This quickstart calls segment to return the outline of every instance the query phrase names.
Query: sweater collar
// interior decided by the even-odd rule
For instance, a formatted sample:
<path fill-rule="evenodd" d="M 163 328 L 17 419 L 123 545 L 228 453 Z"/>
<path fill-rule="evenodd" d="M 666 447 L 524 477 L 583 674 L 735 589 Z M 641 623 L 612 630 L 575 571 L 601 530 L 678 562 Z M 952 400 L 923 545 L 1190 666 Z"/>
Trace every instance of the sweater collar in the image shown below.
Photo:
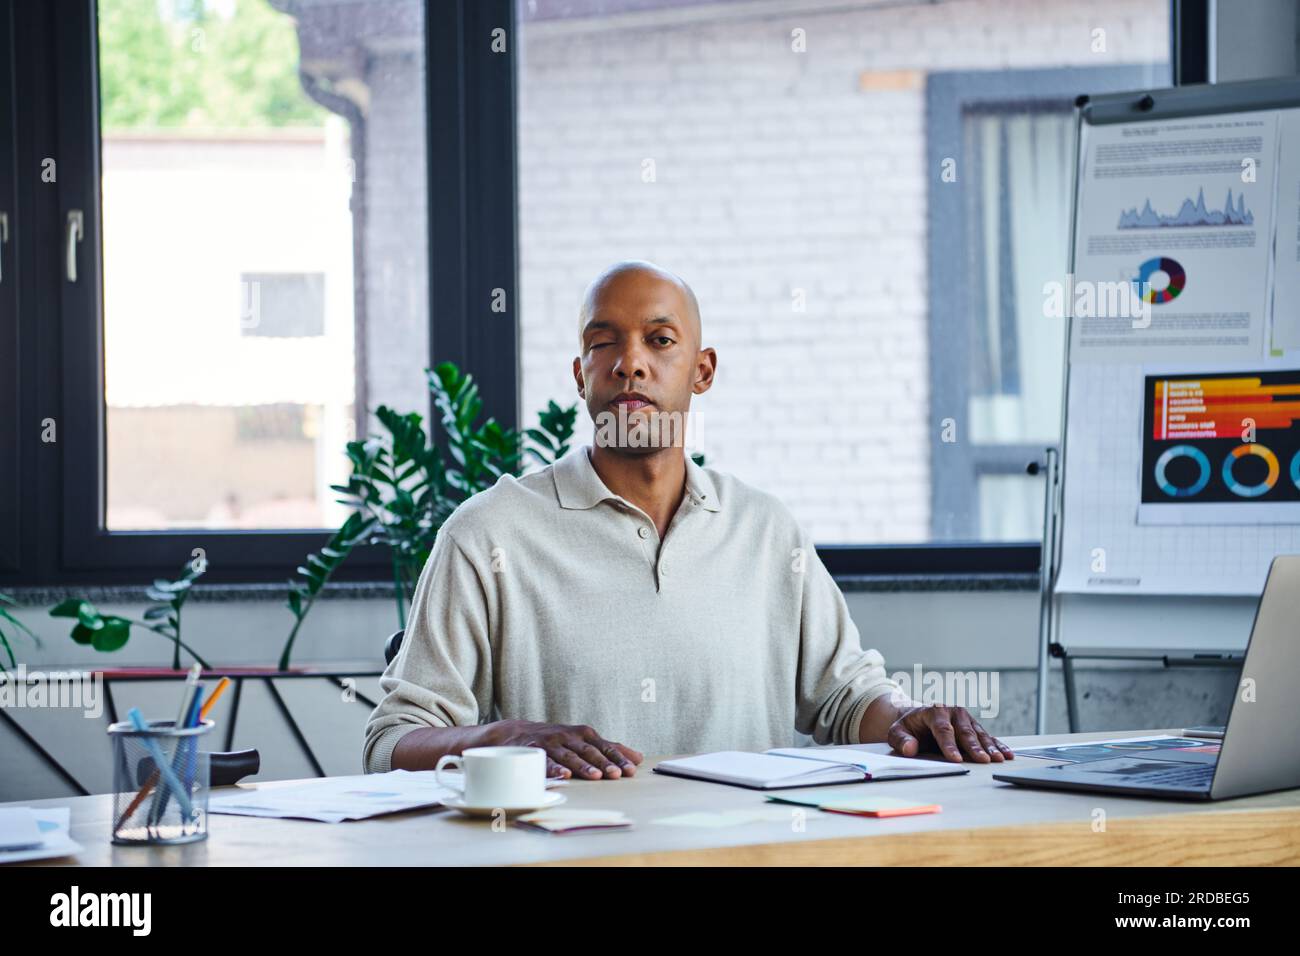
<path fill-rule="evenodd" d="M 583 510 L 589 509 L 606 500 L 627 501 L 608 489 L 595 470 L 590 459 L 590 446 L 584 445 L 571 450 L 554 463 L 552 470 L 559 503 L 563 508 Z M 713 483 L 707 472 L 687 455 L 685 459 L 686 479 L 686 492 L 706 510 L 716 512 L 721 510 L 721 504 Z"/>

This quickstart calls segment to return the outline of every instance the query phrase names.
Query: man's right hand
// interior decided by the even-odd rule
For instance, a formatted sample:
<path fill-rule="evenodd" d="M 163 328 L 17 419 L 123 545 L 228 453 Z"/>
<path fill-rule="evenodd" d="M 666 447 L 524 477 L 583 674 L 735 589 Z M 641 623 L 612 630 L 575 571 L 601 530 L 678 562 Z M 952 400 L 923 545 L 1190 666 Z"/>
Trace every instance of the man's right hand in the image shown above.
<path fill-rule="evenodd" d="M 568 778 L 575 775 L 584 779 L 616 779 L 622 776 L 633 776 L 637 765 L 645 759 L 641 753 L 625 745 L 604 739 L 591 726 L 550 724 L 518 720 L 504 720 L 492 723 L 492 744 L 504 746 L 529 746 L 544 749 L 547 754 L 547 776 Z"/>

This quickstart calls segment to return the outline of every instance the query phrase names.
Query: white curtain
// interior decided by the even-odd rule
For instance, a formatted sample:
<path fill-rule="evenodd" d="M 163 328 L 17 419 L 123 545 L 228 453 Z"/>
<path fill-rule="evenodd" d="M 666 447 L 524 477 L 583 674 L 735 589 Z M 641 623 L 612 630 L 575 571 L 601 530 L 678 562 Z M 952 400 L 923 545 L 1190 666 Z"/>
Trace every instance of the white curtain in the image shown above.
<path fill-rule="evenodd" d="M 1065 328 L 1064 319 L 1045 316 L 1043 287 L 1047 282 L 1067 283 L 1074 128 L 1069 113 L 1008 111 L 967 116 L 967 140 L 975 164 L 976 189 L 967 210 L 979 239 L 972 249 L 975 336 L 969 405 L 971 441 L 981 445 L 1047 443 L 1058 440 Z M 980 478 L 981 535 L 986 539 L 1033 539 L 1041 533 L 1041 483 L 1017 475 L 989 476 Z"/>

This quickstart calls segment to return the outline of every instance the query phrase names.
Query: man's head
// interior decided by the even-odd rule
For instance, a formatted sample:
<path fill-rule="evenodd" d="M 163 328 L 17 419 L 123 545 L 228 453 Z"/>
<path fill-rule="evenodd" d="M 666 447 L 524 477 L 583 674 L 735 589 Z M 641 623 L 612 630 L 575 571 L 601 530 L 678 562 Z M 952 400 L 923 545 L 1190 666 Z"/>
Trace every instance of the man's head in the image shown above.
<path fill-rule="evenodd" d="M 628 454 L 653 453 L 665 444 L 680 445 L 692 394 L 703 394 L 712 385 L 717 356 L 712 348 L 702 348 L 702 329 L 697 299 L 688 285 L 677 276 L 645 261 L 622 261 L 608 268 L 587 287 L 579 313 L 580 351 L 573 364 L 576 385 L 598 429 L 597 443 Z M 648 446 L 635 441 L 610 443 L 601 439 L 602 426 L 621 417 L 635 426 L 659 425 L 659 436 L 676 436 L 670 441 L 653 440 Z"/>

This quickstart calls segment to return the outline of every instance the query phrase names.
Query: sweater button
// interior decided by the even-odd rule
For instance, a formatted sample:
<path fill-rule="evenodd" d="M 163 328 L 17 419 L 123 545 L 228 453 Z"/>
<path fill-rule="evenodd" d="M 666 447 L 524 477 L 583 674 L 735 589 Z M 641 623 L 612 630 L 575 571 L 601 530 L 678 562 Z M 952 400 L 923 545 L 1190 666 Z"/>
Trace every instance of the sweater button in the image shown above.
<path fill-rule="evenodd" d="M 650 533 L 648 528 L 644 526 L 638 527 L 638 534 L 642 539 L 646 539 L 649 537 Z"/>

